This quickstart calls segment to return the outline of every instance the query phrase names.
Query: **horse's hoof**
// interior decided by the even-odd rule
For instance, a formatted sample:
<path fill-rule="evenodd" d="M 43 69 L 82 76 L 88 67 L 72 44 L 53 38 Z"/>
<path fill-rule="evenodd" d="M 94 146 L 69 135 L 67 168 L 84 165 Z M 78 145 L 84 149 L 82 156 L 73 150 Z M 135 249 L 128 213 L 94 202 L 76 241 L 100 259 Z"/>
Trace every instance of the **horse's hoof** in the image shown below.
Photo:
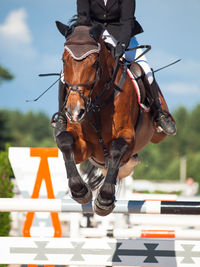
<path fill-rule="evenodd" d="M 85 183 L 83 188 L 80 192 L 76 192 L 71 190 L 71 197 L 80 204 L 89 204 L 87 203 L 91 202 L 92 198 L 92 192 L 89 186 Z"/>
<path fill-rule="evenodd" d="M 113 210 L 115 207 L 115 198 L 114 198 L 111 200 L 102 199 L 100 195 L 100 193 L 95 200 L 94 203 L 94 211 L 97 215 L 102 216 L 106 216 L 110 214 Z"/>

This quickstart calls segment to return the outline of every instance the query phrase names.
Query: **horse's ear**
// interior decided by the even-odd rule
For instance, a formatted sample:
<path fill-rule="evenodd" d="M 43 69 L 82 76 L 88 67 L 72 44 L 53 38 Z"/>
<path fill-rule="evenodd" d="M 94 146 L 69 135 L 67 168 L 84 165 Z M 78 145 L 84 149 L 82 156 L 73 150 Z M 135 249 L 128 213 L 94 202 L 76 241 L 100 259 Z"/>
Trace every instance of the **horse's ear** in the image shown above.
<path fill-rule="evenodd" d="M 58 21 L 56 21 L 56 25 L 60 33 L 66 37 L 67 37 L 69 29 L 69 26 L 66 25 Z"/>
<path fill-rule="evenodd" d="M 100 37 L 101 37 L 103 30 L 103 26 L 100 24 L 98 24 L 94 26 L 90 29 L 89 33 L 92 38 L 97 42 L 98 42 Z"/>

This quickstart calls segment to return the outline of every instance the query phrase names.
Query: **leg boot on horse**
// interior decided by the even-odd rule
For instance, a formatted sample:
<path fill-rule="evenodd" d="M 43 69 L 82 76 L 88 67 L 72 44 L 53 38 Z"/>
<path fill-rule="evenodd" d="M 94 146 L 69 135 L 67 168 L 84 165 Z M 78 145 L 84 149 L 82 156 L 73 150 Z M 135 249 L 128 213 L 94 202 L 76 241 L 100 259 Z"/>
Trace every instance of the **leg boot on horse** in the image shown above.
<path fill-rule="evenodd" d="M 65 114 L 63 112 L 64 105 L 65 101 L 66 91 L 66 87 L 65 83 L 63 83 L 60 79 L 59 83 L 58 94 L 58 113 L 55 113 L 52 118 L 52 123 L 54 130 L 54 136 L 56 140 L 56 136 L 58 136 L 61 132 L 66 130 L 67 126 L 67 122 Z M 57 114 L 57 118 L 56 116 Z"/>
<path fill-rule="evenodd" d="M 121 160 L 124 155 L 127 151 L 128 147 L 128 143 L 122 138 L 119 138 L 114 140 L 111 144 L 110 149 L 110 156 L 108 162 L 107 173 L 103 184 L 99 190 L 97 197 L 95 200 L 94 205 L 94 209 L 96 213 L 97 214 L 101 216 L 105 216 L 111 213 L 113 210 L 115 206 L 114 201 L 115 203 L 115 187 L 116 183 Z"/>
<path fill-rule="evenodd" d="M 81 204 L 85 204 L 89 203 L 92 199 L 92 193 L 90 188 L 82 179 L 76 167 L 76 164 L 74 158 L 73 148 L 74 142 L 73 137 L 71 133 L 66 131 L 62 131 L 59 135 L 56 136 L 56 140 L 58 148 L 62 151 L 67 173 L 68 183 L 71 193 L 71 197 L 79 203 Z"/>
<path fill-rule="evenodd" d="M 145 92 L 145 93 L 148 98 L 148 102 L 149 102 L 154 124 L 158 127 L 166 134 L 170 136 L 172 136 L 176 134 L 176 129 L 175 122 L 173 121 L 171 116 L 168 111 L 166 111 L 162 110 L 160 101 L 159 96 L 159 90 L 161 93 L 161 91 L 154 77 L 153 82 L 150 84 L 142 68 L 138 63 L 134 62 L 133 62 L 130 69 L 133 74 L 135 77 L 141 89 L 146 91 Z"/>

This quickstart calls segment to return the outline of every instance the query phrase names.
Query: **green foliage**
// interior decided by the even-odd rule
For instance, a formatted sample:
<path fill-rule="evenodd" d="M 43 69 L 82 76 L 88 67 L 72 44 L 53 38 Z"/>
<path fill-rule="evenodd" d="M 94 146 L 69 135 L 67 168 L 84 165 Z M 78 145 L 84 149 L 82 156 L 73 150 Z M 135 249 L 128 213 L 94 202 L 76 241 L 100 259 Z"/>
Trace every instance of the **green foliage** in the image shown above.
<path fill-rule="evenodd" d="M 11 80 L 14 78 L 12 74 L 6 69 L 4 67 L 0 66 L 0 85 L 4 80 L 8 80 L 6 81 Z"/>
<path fill-rule="evenodd" d="M 139 153 L 139 157 L 140 163 L 135 169 L 134 176 L 135 179 L 158 180 L 175 180 L 179 178 L 179 157 L 175 156 L 172 156 L 172 151 L 165 151 L 162 146 L 165 146 L 165 144 L 161 145 L 162 144 L 156 145 L 151 143 L 146 147 Z M 170 156 L 171 154 L 171 158 L 170 160 Z"/>
<path fill-rule="evenodd" d="M 200 183 L 200 152 L 196 152 L 198 153 L 191 153 L 187 155 L 187 176 L 190 177 L 195 177 L 195 180 Z"/>
<path fill-rule="evenodd" d="M 0 110 L 0 151 L 4 149 L 5 149 L 5 144 L 11 141 L 11 129 L 9 128 L 9 124 L 5 112 L 4 112 Z"/>
<path fill-rule="evenodd" d="M 4 118 L 4 122 L 3 131 L 0 131 L 0 146 L 6 140 L 11 146 L 39 147 L 50 147 L 55 146 L 55 142 L 53 138 L 53 133 L 49 118 L 44 113 L 40 112 L 36 113 L 31 112 L 24 113 L 17 111 L 2 110 L 0 116 L 2 115 L 2 118 Z"/>
<path fill-rule="evenodd" d="M 0 198 L 12 198 L 13 196 L 13 191 L 12 193 L 13 187 L 13 185 L 10 178 L 13 176 L 12 170 L 9 162 L 8 155 L 8 149 L 5 151 L 0 151 Z M 6 212 L 7 213 L 3 212 L 5 213 L 0 213 L 0 236 L 8 236 L 11 226 L 11 222 L 10 213 Z"/>
<path fill-rule="evenodd" d="M 141 190 L 140 193 L 143 194 L 166 194 L 166 191 L 157 190 L 153 191 L 149 192 L 151 191 L 145 190 Z M 181 195 L 182 191 L 175 191 L 171 192 L 167 192 L 167 194 L 172 194 Z M 137 193 L 137 191 L 135 190 L 133 190 L 133 193 Z"/>
<path fill-rule="evenodd" d="M 173 115 L 175 119 L 178 131 L 176 136 L 172 137 L 168 137 L 163 140 L 160 144 L 153 144 L 151 143 L 142 150 L 139 154 L 139 158 L 141 162 L 135 169 L 134 176 L 135 179 L 167 180 L 179 180 L 180 157 L 185 156 L 187 157 L 187 177 L 192 176 L 196 182 L 200 183 L 200 137 L 199 139 L 200 127 L 199 121 L 200 113 L 200 105 L 197 105 L 192 111 L 188 111 L 185 107 L 180 107 L 175 111 Z"/>

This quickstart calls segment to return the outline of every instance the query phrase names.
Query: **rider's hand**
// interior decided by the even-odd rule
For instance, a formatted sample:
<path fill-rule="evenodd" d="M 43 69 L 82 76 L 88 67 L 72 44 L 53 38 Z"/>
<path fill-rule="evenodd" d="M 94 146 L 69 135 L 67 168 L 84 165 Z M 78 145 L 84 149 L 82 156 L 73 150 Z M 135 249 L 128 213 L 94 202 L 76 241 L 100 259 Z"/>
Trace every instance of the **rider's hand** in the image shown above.
<path fill-rule="evenodd" d="M 117 43 L 117 46 L 116 44 L 114 55 L 115 53 L 115 59 L 118 58 L 120 58 L 125 52 L 125 50 L 126 48 L 124 43 L 119 43 L 121 42 Z"/>

